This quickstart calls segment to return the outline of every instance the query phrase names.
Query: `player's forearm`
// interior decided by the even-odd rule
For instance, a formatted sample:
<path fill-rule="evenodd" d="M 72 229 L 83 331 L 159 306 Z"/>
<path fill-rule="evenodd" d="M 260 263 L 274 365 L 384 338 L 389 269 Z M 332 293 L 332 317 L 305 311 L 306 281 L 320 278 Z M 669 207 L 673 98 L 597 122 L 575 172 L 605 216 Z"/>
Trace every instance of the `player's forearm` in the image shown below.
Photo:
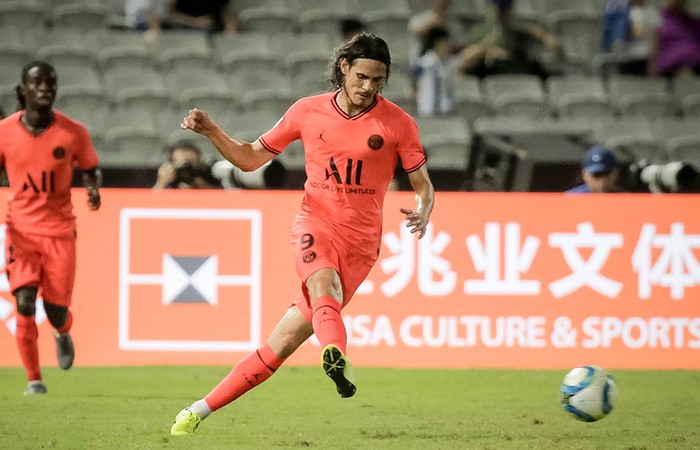
<path fill-rule="evenodd" d="M 208 137 L 219 153 L 236 167 L 244 171 L 252 171 L 262 166 L 266 161 L 261 160 L 255 151 L 252 144 L 242 141 L 237 140 L 227 135 L 221 128 L 217 126 L 213 133 L 209 134 Z"/>
<path fill-rule="evenodd" d="M 429 217 L 433 209 L 434 203 L 434 188 L 425 168 L 423 167 L 409 177 L 413 189 L 416 194 L 415 201 L 415 211 L 427 218 Z"/>
<path fill-rule="evenodd" d="M 90 169 L 85 171 L 83 175 L 83 183 L 85 187 L 89 190 L 95 190 L 99 189 L 102 185 L 102 174 L 99 168 Z"/>

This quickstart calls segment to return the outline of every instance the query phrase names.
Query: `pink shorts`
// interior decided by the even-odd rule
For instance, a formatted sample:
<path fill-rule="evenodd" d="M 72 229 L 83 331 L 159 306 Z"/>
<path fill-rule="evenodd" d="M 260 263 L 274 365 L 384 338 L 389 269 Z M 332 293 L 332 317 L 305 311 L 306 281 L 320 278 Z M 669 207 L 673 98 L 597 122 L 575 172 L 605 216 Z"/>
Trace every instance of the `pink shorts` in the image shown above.
<path fill-rule="evenodd" d="M 347 305 L 357 289 L 366 278 L 378 257 L 370 258 L 348 248 L 343 241 L 328 233 L 325 227 L 318 226 L 308 221 L 302 221 L 295 224 L 292 236 L 292 253 L 296 271 L 302 281 L 302 289 L 293 302 L 310 322 L 312 313 L 308 292 L 305 285 L 306 280 L 314 273 L 321 269 L 328 268 L 334 269 L 340 277 L 343 293 L 343 308 Z"/>
<path fill-rule="evenodd" d="M 6 269 L 11 291 L 15 291 L 19 288 L 27 286 L 35 286 L 39 288 L 39 295 L 46 301 L 53 304 L 66 307 L 70 306 L 71 302 L 76 269 L 76 239 L 72 238 L 45 236 L 12 231 L 8 228 L 6 232 Z"/>

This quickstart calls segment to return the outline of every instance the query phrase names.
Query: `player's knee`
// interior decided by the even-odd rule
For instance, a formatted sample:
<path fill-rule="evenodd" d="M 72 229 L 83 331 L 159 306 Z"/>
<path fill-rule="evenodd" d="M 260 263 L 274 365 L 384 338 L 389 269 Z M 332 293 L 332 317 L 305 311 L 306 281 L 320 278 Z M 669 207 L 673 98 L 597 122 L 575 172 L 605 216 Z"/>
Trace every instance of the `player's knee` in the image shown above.
<path fill-rule="evenodd" d="M 54 328 L 58 328 L 62 327 L 65 322 L 67 318 L 68 309 L 65 307 L 56 305 L 46 301 L 44 301 L 44 308 L 46 312 L 48 320 Z"/>
<path fill-rule="evenodd" d="M 14 294 L 16 299 L 17 307 L 17 312 L 21 315 L 27 317 L 33 316 L 36 312 L 36 299 L 37 289 L 33 287 L 24 287 L 16 290 Z"/>

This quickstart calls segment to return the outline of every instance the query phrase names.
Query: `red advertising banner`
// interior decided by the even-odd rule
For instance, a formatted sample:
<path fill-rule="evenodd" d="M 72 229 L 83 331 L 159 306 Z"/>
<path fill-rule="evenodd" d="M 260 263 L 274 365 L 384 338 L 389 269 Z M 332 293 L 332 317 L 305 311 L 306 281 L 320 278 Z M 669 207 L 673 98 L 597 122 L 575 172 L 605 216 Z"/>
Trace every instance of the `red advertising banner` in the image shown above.
<path fill-rule="evenodd" d="M 472 367 L 567 368 L 589 363 L 612 368 L 700 369 L 700 197 L 691 195 L 608 195 L 439 193 L 428 234 L 420 241 L 404 227 L 400 207 L 414 205 L 412 193 L 389 193 L 386 200 L 382 251 L 377 265 L 345 310 L 349 355 L 356 365 L 373 366 L 464 368 Z M 84 189 L 73 192 L 78 220 L 78 270 L 73 302 L 76 365 L 211 364 L 231 365 L 260 345 L 301 287 L 293 268 L 290 251 L 290 229 L 303 194 L 298 192 L 262 191 L 165 191 L 104 189 L 100 212 L 87 211 Z M 0 278 L 0 366 L 21 365 L 14 343 L 14 302 L 3 274 Z M 55 348 L 49 325 L 39 307 L 41 364 L 55 365 Z M 288 360 L 291 365 L 317 365 L 321 348 L 313 338 Z M 0 214 L 4 214 L 7 192 L 0 189 Z"/>

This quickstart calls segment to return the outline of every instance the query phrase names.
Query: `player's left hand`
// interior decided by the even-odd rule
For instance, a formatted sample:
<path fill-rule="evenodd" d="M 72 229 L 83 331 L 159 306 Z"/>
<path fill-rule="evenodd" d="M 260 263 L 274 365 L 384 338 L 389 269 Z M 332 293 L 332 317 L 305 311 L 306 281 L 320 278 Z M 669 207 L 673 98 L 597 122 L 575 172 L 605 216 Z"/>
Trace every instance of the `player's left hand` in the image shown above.
<path fill-rule="evenodd" d="M 91 210 L 95 211 L 99 209 L 101 205 L 101 199 L 99 191 L 97 188 L 89 187 L 87 188 L 88 200 L 88 205 Z"/>
<path fill-rule="evenodd" d="M 401 208 L 400 211 L 406 216 L 406 220 L 408 220 L 406 227 L 410 228 L 410 233 L 418 233 L 418 239 L 422 238 L 425 234 L 427 226 L 429 221 L 428 217 L 424 214 L 412 210 L 407 208 Z"/>

